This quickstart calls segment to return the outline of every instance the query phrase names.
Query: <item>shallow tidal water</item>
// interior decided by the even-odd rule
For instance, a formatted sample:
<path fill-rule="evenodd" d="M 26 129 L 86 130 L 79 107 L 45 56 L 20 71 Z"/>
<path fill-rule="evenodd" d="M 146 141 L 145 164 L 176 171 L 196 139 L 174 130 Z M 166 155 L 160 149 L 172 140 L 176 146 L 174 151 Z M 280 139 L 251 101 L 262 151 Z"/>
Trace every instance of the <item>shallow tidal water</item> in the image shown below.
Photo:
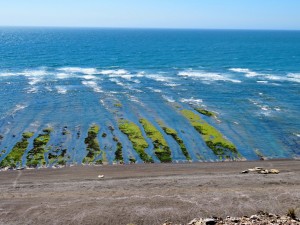
<path fill-rule="evenodd" d="M 214 161 L 219 160 L 206 145 L 199 134 L 180 113 L 180 109 L 204 108 L 217 114 L 217 118 L 202 117 L 210 124 L 219 130 L 229 140 L 234 143 L 243 157 L 249 160 L 259 159 L 256 149 L 268 158 L 295 158 L 300 156 L 300 32 L 292 31 L 239 31 L 205 30 L 145 30 L 123 29 L 75 29 L 41 28 L 0 28 L 0 150 L 7 149 L 6 153 L 1 156 L 0 161 L 5 158 L 14 145 L 21 139 L 23 132 L 29 131 L 35 133 L 28 146 L 27 153 L 33 146 L 32 140 L 40 134 L 45 127 L 53 127 L 51 138 L 47 145 L 49 152 L 56 148 L 66 149 L 69 156 L 69 162 L 80 162 L 87 155 L 85 140 L 90 126 L 95 123 L 101 127 L 98 138 L 101 150 L 105 151 L 109 164 L 114 161 L 116 146 L 112 136 L 117 136 L 123 147 L 124 162 L 129 164 L 129 157 L 134 156 L 138 162 L 142 162 L 126 135 L 118 129 L 118 120 L 123 118 L 139 125 L 149 146 L 146 151 L 156 162 L 160 162 L 153 152 L 153 144 L 142 129 L 139 118 L 146 118 L 162 133 L 171 149 L 173 162 L 187 160 L 173 138 L 165 133 L 158 124 L 158 120 L 176 130 L 183 141 L 193 161 Z M 68 135 L 62 135 L 63 129 L 68 129 Z M 26 162 L 26 151 L 22 159 Z M 108 136 L 102 137 L 103 132 Z"/>

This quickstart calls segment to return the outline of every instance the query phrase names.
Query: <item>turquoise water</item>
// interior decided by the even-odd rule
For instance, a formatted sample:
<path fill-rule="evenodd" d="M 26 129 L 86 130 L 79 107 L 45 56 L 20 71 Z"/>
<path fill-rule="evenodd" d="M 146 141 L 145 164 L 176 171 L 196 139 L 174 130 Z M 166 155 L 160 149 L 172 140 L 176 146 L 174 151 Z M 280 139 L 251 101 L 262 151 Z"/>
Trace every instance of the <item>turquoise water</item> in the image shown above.
<path fill-rule="evenodd" d="M 49 149 L 59 146 L 66 149 L 72 161 L 80 162 L 86 154 L 84 140 L 91 124 L 96 123 L 101 127 L 100 133 L 108 133 L 106 138 L 99 136 L 100 147 L 105 150 L 109 162 L 113 163 L 116 144 L 111 140 L 115 134 L 122 143 L 125 163 L 131 155 L 141 161 L 126 136 L 118 130 L 117 121 L 121 118 L 129 119 L 137 124 L 140 117 L 147 118 L 162 132 L 172 150 L 173 161 L 184 161 L 185 158 L 176 142 L 162 131 L 157 123 L 158 119 L 177 131 L 184 142 L 193 160 L 198 161 L 200 156 L 203 161 L 217 160 L 188 121 L 179 114 L 178 107 L 189 109 L 200 107 L 216 112 L 218 119 L 206 118 L 208 122 L 219 130 L 237 146 L 242 156 L 250 160 L 259 159 L 254 150 L 257 149 L 269 158 L 291 158 L 300 156 L 300 122 L 299 118 L 300 104 L 300 31 L 233 31 L 211 30 L 145 30 L 123 29 L 71 29 L 37 28 L 0 28 L 0 136 L 0 149 L 8 150 L 0 159 L 4 159 L 15 143 L 20 140 L 23 131 L 34 131 L 36 136 L 47 126 L 53 127 Z M 71 133 L 67 137 L 60 134 L 66 126 Z M 147 139 L 149 143 L 148 153 L 153 155 L 151 140 Z M 122 103 L 122 108 L 114 107 L 118 102 Z M 112 126 L 116 129 L 112 133 L 108 126 Z M 33 147 L 31 140 L 28 150 Z M 77 133 L 81 134 L 78 139 Z"/>

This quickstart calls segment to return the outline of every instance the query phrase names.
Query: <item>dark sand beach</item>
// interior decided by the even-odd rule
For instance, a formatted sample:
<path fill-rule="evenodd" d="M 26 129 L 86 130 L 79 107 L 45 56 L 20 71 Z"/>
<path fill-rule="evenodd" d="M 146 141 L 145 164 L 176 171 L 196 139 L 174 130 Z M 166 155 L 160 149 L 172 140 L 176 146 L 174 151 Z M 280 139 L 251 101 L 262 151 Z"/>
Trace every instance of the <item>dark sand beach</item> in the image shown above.
<path fill-rule="evenodd" d="M 275 161 L 260 161 L 181 164 L 150 164 L 103 166 L 77 166 L 58 169 L 50 169 L 11 171 L 0 172 L 0 224 L 136 224 L 161 224 L 167 220 L 177 223 L 185 223 L 197 217 L 217 216 L 224 217 L 228 215 L 233 216 L 251 215 L 260 210 L 281 214 L 285 214 L 289 208 L 300 208 L 300 161 L 294 160 L 277 160 Z M 280 170 L 280 174 L 270 174 L 264 175 L 255 173 L 241 174 L 241 171 L 255 167 L 263 167 L 267 169 L 274 168 Z M 99 178 L 98 175 L 104 175 L 104 178 Z"/>

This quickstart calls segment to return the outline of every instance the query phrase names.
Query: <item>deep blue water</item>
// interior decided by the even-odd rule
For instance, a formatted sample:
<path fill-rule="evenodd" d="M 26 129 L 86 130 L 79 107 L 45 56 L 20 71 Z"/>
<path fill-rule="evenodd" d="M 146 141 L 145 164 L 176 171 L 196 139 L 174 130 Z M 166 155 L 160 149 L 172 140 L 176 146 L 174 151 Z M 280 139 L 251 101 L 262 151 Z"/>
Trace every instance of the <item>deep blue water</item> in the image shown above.
<path fill-rule="evenodd" d="M 207 161 L 216 159 L 199 135 L 181 115 L 177 110 L 178 106 L 184 108 L 203 107 L 218 114 L 218 120 L 206 118 L 206 120 L 221 131 L 231 141 L 236 145 L 243 156 L 250 160 L 258 158 L 255 152 L 256 148 L 269 158 L 291 158 L 300 156 L 300 31 L 236 31 L 214 30 L 145 30 L 123 29 L 76 29 L 32 28 L 0 28 L 0 133 L 3 138 L 0 142 L 0 150 L 5 148 L 10 149 L 20 138 L 23 131 L 34 131 L 36 137 L 47 125 L 54 128 L 49 146 L 63 145 L 74 160 L 80 162 L 86 154 L 84 140 L 90 125 L 94 123 L 100 125 L 102 131 L 109 135 L 105 138 L 99 137 L 100 147 L 107 150 L 107 157 L 112 163 L 116 146 L 112 139 L 113 135 L 117 135 L 125 147 L 123 153 L 127 162 L 130 155 L 137 156 L 126 136 L 117 129 L 118 118 L 125 118 L 138 123 L 139 117 L 145 117 L 161 130 L 156 121 L 161 120 L 170 127 L 176 129 L 186 145 L 194 161 L 199 159 L 199 155 Z M 175 141 L 170 136 L 164 135 L 172 150 L 173 159 L 181 161 L 184 157 Z M 62 137 L 61 131 L 65 125 L 72 132 L 69 138 Z M 117 102 L 122 102 L 123 108 L 114 107 Z M 147 152 L 153 155 L 151 143 L 148 139 L 150 146 Z M 112 134 L 108 128 L 111 124 L 115 129 Z M 80 138 L 75 138 L 78 131 L 82 134 Z"/>

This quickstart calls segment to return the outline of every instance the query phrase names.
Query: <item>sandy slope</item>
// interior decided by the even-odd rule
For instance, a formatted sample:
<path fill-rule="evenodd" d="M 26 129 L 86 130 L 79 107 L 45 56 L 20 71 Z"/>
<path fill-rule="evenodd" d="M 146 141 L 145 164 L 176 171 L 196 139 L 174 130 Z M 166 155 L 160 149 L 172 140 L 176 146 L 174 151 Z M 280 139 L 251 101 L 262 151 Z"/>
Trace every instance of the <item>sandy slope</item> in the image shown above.
<path fill-rule="evenodd" d="M 213 215 L 222 216 L 230 215 L 235 216 L 250 215 L 262 210 L 282 214 L 292 207 L 300 207 L 300 161 L 292 161 L 285 160 L 279 161 L 208 163 L 182 164 L 123 165 L 117 166 L 81 167 L 81 166 L 54 170 L 50 169 L 0 172 L 0 224 L 126 224 L 130 223 L 141 224 L 162 224 L 166 219 L 176 222 L 186 222 L 196 217 L 204 217 Z M 271 169 L 276 168 L 282 172 L 278 175 L 240 174 L 241 170 L 259 166 Z M 101 174 L 105 175 L 104 180 L 97 177 Z"/>

